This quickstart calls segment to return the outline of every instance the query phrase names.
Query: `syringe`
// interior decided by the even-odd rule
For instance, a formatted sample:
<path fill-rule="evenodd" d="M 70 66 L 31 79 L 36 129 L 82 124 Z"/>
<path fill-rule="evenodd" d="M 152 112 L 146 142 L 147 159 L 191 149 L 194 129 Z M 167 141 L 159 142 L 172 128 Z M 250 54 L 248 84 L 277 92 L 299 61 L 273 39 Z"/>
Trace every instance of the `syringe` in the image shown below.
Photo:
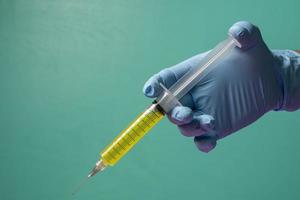
<path fill-rule="evenodd" d="M 236 46 L 240 47 L 240 45 L 230 34 L 227 39 L 219 44 L 204 57 L 197 66 L 191 69 L 167 90 L 162 84 L 163 91 L 159 97 L 124 130 L 100 153 L 100 159 L 92 170 L 88 176 L 88 178 L 94 176 L 98 172 L 103 171 L 106 167 L 115 165 L 137 142 L 145 136 L 145 134 L 161 120 L 165 114 L 172 110 L 176 105 L 181 105 L 179 100 L 199 82 L 216 64 L 221 59 Z"/>

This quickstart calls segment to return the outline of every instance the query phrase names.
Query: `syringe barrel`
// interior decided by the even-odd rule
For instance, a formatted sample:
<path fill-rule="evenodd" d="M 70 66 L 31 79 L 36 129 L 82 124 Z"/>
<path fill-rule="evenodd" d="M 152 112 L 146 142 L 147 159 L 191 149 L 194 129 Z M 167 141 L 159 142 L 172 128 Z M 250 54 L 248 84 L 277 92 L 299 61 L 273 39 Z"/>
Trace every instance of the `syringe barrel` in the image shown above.
<path fill-rule="evenodd" d="M 112 166 L 118 162 L 139 140 L 143 138 L 148 131 L 152 128 L 163 118 L 164 114 L 169 112 L 173 108 L 177 105 L 181 105 L 180 104 L 179 100 L 190 90 L 213 68 L 216 63 L 220 60 L 234 47 L 239 45 L 231 36 L 228 39 L 221 43 L 206 55 L 204 59 L 203 58 L 197 67 L 191 69 L 171 87 L 167 90 L 163 85 L 164 92 L 156 99 L 155 103 L 148 108 L 141 114 L 125 129 L 115 138 L 113 142 L 106 147 L 101 153 L 102 161 L 105 166 Z"/>

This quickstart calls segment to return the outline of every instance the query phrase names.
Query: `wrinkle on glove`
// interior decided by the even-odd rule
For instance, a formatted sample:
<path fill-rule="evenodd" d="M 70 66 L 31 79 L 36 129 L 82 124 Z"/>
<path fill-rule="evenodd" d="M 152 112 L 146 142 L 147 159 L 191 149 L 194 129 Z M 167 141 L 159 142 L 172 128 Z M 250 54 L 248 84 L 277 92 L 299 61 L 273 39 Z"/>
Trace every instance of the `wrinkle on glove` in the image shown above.
<path fill-rule="evenodd" d="M 281 74 L 283 88 L 284 98 L 282 109 L 288 111 L 294 111 L 300 108 L 300 54 L 294 51 L 286 50 L 274 50 L 273 52 L 274 56 L 277 61 L 277 67 L 279 68 L 280 76 Z"/>

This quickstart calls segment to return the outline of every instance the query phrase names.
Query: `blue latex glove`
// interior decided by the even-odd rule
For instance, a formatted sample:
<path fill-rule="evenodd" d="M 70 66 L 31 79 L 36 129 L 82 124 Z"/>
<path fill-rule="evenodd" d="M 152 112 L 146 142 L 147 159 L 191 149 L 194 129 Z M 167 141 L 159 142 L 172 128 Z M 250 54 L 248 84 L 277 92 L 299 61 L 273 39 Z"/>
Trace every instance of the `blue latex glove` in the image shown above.
<path fill-rule="evenodd" d="M 203 79 L 185 96 L 180 101 L 184 106 L 175 107 L 168 115 L 170 121 L 177 125 L 182 134 L 186 136 L 193 137 L 196 144 L 199 149 L 204 152 L 208 152 L 216 146 L 216 141 L 254 122 L 264 114 L 271 110 L 294 110 L 300 107 L 300 77 L 299 56 L 296 52 L 288 51 L 281 51 L 271 52 L 264 43 L 258 28 L 248 22 L 238 22 L 229 29 L 230 34 L 241 43 L 242 48 L 236 48 L 224 59 Z M 151 77 L 146 83 L 143 89 L 144 94 L 148 97 L 154 98 L 158 96 L 162 90 L 159 84 L 160 82 L 168 88 L 182 76 L 191 68 L 196 66 L 206 53 L 202 53 L 172 67 L 163 70 Z"/>

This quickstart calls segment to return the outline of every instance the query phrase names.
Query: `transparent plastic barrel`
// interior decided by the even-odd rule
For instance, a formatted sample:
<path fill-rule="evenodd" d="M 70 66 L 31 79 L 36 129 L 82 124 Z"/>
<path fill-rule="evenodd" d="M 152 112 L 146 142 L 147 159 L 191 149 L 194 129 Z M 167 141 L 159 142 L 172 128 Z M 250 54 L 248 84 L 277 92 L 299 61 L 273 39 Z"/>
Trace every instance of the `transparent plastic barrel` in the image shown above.
<path fill-rule="evenodd" d="M 169 91 L 179 100 L 197 84 L 201 79 L 205 77 L 205 75 L 209 73 L 219 61 L 227 55 L 234 47 L 239 45 L 236 41 L 235 39 L 230 36 L 229 35 L 228 39 L 220 43 L 212 50 L 200 61 L 199 65 L 191 69 L 173 85 L 169 88 Z"/>

